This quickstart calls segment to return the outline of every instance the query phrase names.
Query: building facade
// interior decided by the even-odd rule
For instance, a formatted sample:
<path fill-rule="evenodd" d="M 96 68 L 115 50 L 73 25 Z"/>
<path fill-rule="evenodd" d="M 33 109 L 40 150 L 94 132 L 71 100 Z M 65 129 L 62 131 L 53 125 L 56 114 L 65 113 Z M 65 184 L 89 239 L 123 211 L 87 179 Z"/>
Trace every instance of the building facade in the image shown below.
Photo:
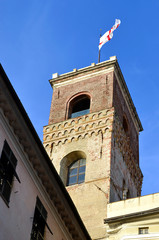
<path fill-rule="evenodd" d="M 75 69 L 71 72 L 62 75 L 54 74 L 50 82 L 53 89 L 53 94 L 49 120 L 49 124 L 44 127 L 44 136 L 43 143 L 45 148 L 62 180 L 74 202 L 87 229 L 93 239 L 106 239 L 107 234 L 104 221 L 107 217 L 107 213 L 108 203 L 114 202 L 129 198 L 140 196 L 143 176 L 139 166 L 139 132 L 142 131 L 142 126 L 130 95 L 118 63 L 116 57 L 111 57 L 110 60 L 87 67 L 79 70 Z"/>
<path fill-rule="evenodd" d="M 107 207 L 107 217 L 104 221 L 106 226 L 107 239 L 112 240 L 145 240 L 150 239 L 152 240 L 159 239 L 159 193 L 154 193 L 156 194 L 152 194 L 140 197 L 124 200 L 119 202 L 109 203 Z"/>
<path fill-rule="evenodd" d="M 28 240 L 83 240 L 91 239 L 74 205 L 61 180 L 51 162 L 30 120 L 12 86 L 1 65 L 0 66 L 0 240 L 15 240 L 19 239 Z"/>

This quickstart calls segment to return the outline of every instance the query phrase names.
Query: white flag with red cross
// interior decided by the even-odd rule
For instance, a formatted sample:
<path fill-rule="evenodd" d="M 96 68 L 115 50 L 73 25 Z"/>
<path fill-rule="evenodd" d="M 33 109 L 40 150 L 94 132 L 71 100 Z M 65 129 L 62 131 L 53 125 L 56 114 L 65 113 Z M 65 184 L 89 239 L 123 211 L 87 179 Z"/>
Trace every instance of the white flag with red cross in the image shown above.
<path fill-rule="evenodd" d="M 99 50 L 100 50 L 103 45 L 110 40 L 111 40 L 111 39 L 113 36 L 113 31 L 118 28 L 121 22 L 118 18 L 117 20 L 116 18 L 115 23 L 111 29 L 112 30 L 107 31 L 104 35 L 100 37 Z"/>

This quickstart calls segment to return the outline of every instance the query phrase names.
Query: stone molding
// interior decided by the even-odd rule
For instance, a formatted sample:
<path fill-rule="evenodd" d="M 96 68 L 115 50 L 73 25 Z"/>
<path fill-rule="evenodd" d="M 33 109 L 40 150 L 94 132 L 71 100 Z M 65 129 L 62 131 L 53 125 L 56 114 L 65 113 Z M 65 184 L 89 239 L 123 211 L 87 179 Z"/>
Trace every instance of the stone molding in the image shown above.
<path fill-rule="evenodd" d="M 79 139 L 83 139 L 88 137 L 92 137 L 94 135 L 96 136 L 102 132 L 103 134 L 107 133 L 112 130 L 111 129 L 113 118 L 114 107 L 110 109 L 107 109 L 102 111 L 93 113 L 76 118 L 72 119 L 69 119 L 60 123 L 53 124 L 45 126 L 43 132 L 44 132 L 43 137 L 44 135 L 43 143 L 46 150 L 49 146 L 50 150 L 54 144 L 56 147 L 57 145 L 62 144 L 69 143 L 73 141 L 78 141 Z"/>

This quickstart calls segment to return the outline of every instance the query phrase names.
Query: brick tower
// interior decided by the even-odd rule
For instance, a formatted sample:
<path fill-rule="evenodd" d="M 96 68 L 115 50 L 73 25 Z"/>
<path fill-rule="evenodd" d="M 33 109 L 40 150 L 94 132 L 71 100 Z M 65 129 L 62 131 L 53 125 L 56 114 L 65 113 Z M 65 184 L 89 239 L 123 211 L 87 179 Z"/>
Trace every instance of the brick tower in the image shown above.
<path fill-rule="evenodd" d="M 44 126 L 44 145 L 63 182 L 71 196 L 78 210 L 80 215 L 90 234 L 93 239 L 106 239 L 106 232 L 103 219 L 107 218 L 107 203 L 138 196 L 141 194 L 142 178 L 143 177 L 139 166 L 139 132 L 142 131 L 142 126 L 132 100 L 116 58 L 111 56 L 110 60 L 96 64 L 78 70 L 76 69 L 63 75 L 54 74 L 50 82 L 53 89 L 53 95 L 48 126 Z"/>

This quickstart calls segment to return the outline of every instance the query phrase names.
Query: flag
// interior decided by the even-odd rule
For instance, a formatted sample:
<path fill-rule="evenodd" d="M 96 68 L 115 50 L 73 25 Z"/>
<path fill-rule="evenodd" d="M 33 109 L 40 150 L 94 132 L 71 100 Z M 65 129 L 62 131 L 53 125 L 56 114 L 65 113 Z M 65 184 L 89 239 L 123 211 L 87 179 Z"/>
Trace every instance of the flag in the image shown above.
<path fill-rule="evenodd" d="M 100 36 L 99 50 L 100 50 L 103 45 L 107 42 L 112 39 L 113 35 L 113 31 L 118 28 L 121 22 L 118 18 L 117 20 L 116 18 L 115 23 L 111 29 L 112 30 L 107 31 L 101 38 Z"/>

